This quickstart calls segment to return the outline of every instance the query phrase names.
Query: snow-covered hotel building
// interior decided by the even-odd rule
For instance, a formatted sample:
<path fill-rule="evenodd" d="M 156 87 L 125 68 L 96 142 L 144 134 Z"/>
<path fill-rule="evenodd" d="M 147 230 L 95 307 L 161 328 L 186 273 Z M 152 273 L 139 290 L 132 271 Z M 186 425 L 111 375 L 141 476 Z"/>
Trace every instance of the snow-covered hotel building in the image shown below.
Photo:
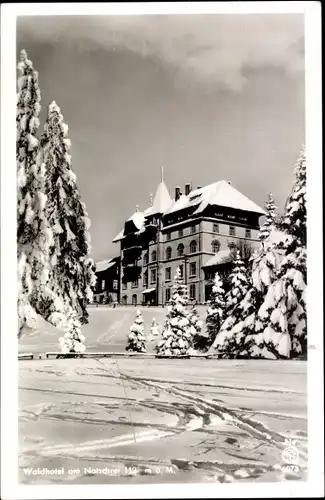
<path fill-rule="evenodd" d="M 180 267 L 192 301 L 201 304 L 208 300 L 212 286 L 212 280 L 217 269 L 221 271 L 231 258 L 231 247 L 241 241 L 253 247 L 257 245 L 259 228 L 259 217 L 265 213 L 259 206 L 238 191 L 228 182 L 224 180 L 191 190 L 191 184 L 186 184 L 184 195 L 180 188 L 176 186 L 174 199 L 172 199 L 162 179 L 154 197 L 150 195 L 149 207 L 142 212 L 137 207 L 135 213 L 127 219 L 122 230 L 112 241 L 120 244 L 120 291 L 119 298 L 121 304 L 155 304 L 164 305 L 170 298 L 172 282 L 176 269 Z"/>

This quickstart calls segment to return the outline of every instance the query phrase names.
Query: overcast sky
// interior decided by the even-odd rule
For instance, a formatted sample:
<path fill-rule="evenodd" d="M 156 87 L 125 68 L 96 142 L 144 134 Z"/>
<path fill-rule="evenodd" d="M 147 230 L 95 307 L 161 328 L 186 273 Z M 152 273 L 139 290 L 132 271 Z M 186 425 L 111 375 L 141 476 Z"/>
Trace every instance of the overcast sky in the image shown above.
<path fill-rule="evenodd" d="M 72 142 L 72 165 L 77 177 L 77 182 L 92 221 L 91 234 L 94 259 L 101 260 L 118 254 L 120 248 L 111 242 L 138 203 L 141 211 L 148 206 L 149 194 L 154 193 L 159 183 L 161 166 L 164 165 L 164 178 L 172 196 L 175 186 L 191 181 L 194 187 L 223 179 L 230 180 L 234 186 L 261 206 L 271 190 L 281 210 L 293 180 L 292 168 L 304 139 L 304 31 L 302 15 L 283 14 L 269 15 L 218 15 L 131 16 L 107 17 L 91 16 L 31 17 L 17 18 L 17 57 L 20 49 L 25 48 L 39 73 L 42 96 L 42 128 L 48 104 L 54 99 L 60 107 L 69 126 L 69 136 Z"/>

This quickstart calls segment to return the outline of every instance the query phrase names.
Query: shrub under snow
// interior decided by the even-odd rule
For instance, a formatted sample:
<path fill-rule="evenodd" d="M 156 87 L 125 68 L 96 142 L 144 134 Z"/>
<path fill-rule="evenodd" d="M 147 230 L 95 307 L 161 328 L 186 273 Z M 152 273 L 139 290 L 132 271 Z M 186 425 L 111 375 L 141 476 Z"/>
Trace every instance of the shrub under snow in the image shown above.
<path fill-rule="evenodd" d="M 71 310 L 68 316 L 67 323 L 65 330 L 65 335 L 59 339 L 60 344 L 62 353 L 65 354 L 73 353 L 82 354 L 85 350 L 85 338 L 83 334 L 82 336 L 80 322 L 76 313 Z"/>
<path fill-rule="evenodd" d="M 206 327 L 208 336 L 207 341 L 207 347 L 211 346 L 214 341 L 223 321 L 225 313 L 225 294 L 222 281 L 218 273 L 216 273 L 214 279 L 212 290 L 209 300 L 208 305 L 206 320 Z"/>
<path fill-rule="evenodd" d="M 141 312 L 138 308 L 136 314 L 136 318 L 133 324 L 130 329 L 130 332 L 128 336 L 128 340 L 126 348 L 127 351 L 142 352 L 142 353 L 146 352 L 146 340 L 144 335 L 143 320 Z"/>

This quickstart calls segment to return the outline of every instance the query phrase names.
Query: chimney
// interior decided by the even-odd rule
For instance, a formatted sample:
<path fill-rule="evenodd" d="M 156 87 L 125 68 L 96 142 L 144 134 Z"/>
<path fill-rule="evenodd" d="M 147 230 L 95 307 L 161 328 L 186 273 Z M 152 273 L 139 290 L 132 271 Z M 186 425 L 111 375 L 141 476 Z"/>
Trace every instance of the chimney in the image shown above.
<path fill-rule="evenodd" d="M 180 187 L 176 187 L 175 190 L 175 201 L 176 201 L 180 198 L 181 194 L 181 190 L 180 192 L 181 188 Z"/>
<path fill-rule="evenodd" d="M 191 190 L 191 185 L 190 183 L 186 183 L 185 186 L 185 195 L 188 196 Z"/>
<path fill-rule="evenodd" d="M 198 187 L 197 185 L 197 189 L 201 189 L 202 187 L 200 184 Z"/>
<path fill-rule="evenodd" d="M 231 181 L 227 181 L 229 185 L 232 185 Z"/>

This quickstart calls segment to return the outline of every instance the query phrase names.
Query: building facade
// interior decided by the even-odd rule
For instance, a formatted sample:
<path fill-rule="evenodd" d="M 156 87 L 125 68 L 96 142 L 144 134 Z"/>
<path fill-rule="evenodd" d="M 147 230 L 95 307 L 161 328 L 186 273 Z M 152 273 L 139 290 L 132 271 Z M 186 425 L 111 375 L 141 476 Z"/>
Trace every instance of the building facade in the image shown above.
<path fill-rule="evenodd" d="M 150 197 L 149 207 L 142 213 L 137 208 L 135 213 L 126 221 L 123 229 L 113 241 L 120 244 L 120 303 L 125 304 L 134 304 L 163 305 L 169 302 L 174 275 L 178 266 L 188 287 L 190 299 L 193 303 L 203 304 L 207 302 L 212 288 L 212 283 L 215 272 L 227 273 L 236 248 L 253 249 L 258 245 L 259 219 L 265 213 L 262 209 L 238 191 L 228 181 L 221 181 L 192 190 L 190 184 L 186 184 L 184 195 L 178 186 L 175 190 L 174 200 L 170 196 L 162 179 L 154 198 Z"/>
<path fill-rule="evenodd" d="M 114 258 L 110 259 L 99 262 L 96 263 L 96 268 L 95 272 L 96 274 L 97 280 L 94 292 L 94 303 L 115 303 L 120 301 L 120 260 L 119 256 Z"/>

